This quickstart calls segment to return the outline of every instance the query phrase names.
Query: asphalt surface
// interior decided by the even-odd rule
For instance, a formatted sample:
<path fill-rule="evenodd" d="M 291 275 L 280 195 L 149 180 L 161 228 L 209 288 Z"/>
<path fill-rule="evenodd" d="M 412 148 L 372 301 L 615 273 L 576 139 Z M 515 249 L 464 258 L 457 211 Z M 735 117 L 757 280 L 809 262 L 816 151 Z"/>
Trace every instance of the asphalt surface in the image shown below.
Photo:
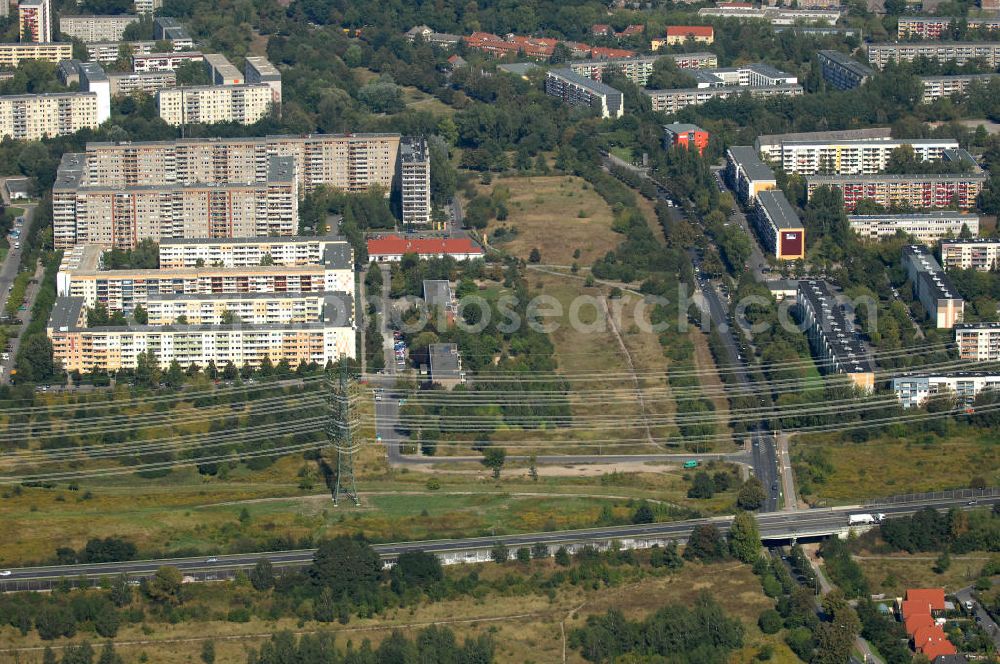
<path fill-rule="evenodd" d="M 37 265 L 33 277 L 33 282 L 29 283 L 25 293 L 27 303 L 25 311 L 19 311 L 16 315 L 21 322 L 16 328 L 17 335 L 10 340 L 11 349 L 8 361 L 0 364 L 0 382 L 7 383 L 12 379 L 10 372 L 14 365 L 20 346 L 24 330 L 30 320 L 31 312 L 40 289 L 40 285 L 43 274 L 42 267 Z M 22 250 L 16 249 L 12 243 L 0 271 L 0 292 L 5 303 L 8 293 L 8 289 L 17 276 L 20 263 Z M 32 205 L 19 205 L 15 207 L 23 207 L 25 220 L 21 228 L 23 235 L 30 226 L 36 207 Z"/>
<path fill-rule="evenodd" d="M 990 636 L 998 650 L 1000 650 L 1000 628 L 989 613 L 987 612 L 979 601 L 974 598 L 973 588 L 971 586 L 961 589 L 954 594 L 964 610 L 966 602 L 973 601 L 973 614 L 977 621 Z"/>
<path fill-rule="evenodd" d="M 315 549 L 228 555 L 206 558 L 170 558 L 126 562 L 30 567 L 9 570 L 10 574 L 0 578 L 0 590 L 8 591 L 49 588 L 59 578 L 115 576 L 122 573 L 134 576 L 147 576 L 163 565 L 175 566 L 188 576 L 204 578 L 218 578 L 238 569 L 246 569 L 262 559 L 269 559 L 275 566 L 302 567 L 311 563 Z M 713 523 L 725 531 L 732 517 L 717 517 L 667 523 L 631 525 L 551 532 L 379 544 L 374 547 L 384 559 L 393 559 L 404 552 L 420 550 L 440 554 L 450 553 L 461 556 L 461 552 L 487 549 L 498 543 L 514 548 L 540 543 L 556 546 L 615 539 L 684 539 L 697 524 Z M 903 516 L 924 508 L 946 509 L 951 507 L 968 508 L 967 498 L 917 500 L 874 508 L 841 507 L 792 512 L 764 513 L 757 515 L 761 537 L 771 542 L 792 541 L 801 538 L 818 538 L 844 530 L 848 527 L 848 516 L 853 513 L 878 511 L 890 516 Z M 981 498 L 976 505 L 983 506 L 1000 502 L 1000 497 Z"/>

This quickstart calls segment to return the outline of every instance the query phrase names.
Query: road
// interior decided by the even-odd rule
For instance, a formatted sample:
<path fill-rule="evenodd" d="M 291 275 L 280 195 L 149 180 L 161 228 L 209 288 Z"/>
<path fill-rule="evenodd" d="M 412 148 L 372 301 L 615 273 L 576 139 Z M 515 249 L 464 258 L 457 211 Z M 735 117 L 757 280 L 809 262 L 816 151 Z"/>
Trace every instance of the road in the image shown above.
<path fill-rule="evenodd" d="M 981 603 L 974 598 L 972 586 L 961 589 L 955 593 L 956 598 L 964 607 L 967 602 L 971 601 L 974 605 L 974 615 L 981 626 L 992 639 L 998 650 L 1000 650 L 1000 628 L 989 613 L 984 609 Z"/>
<path fill-rule="evenodd" d="M 747 217 L 737 205 L 730 214 L 729 223 L 737 223 L 749 236 L 751 248 L 751 255 L 749 259 L 749 265 L 757 282 L 765 281 L 765 276 L 763 269 L 769 265 L 768 261 L 764 253 L 757 236 L 753 231 Z M 737 194 L 729 188 L 721 174 L 722 167 L 713 167 L 712 170 L 720 191 L 729 191 L 733 196 L 734 200 L 738 200 Z"/>
<path fill-rule="evenodd" d="M 23 312 L 18 312 L 17 316 L 21 323 L 16 329 L 17 335 L 10 340 L 11 347 L 9 360 L 0 365 L 0 383 L 8 383 L 10 379 L 10 371 L 13 366 L 19 350 L 21 341 L 21 336 L 30 318 L 30 314 L 39 291 L 42 274 L 40 265 L 35 271 L 34 282 L 29 284 L 25 294 L 27 301 L 27 309 Z M 20 264 L 22 250 L 11 246 L 0 270 L 0 293 L 5 304 L 8 294 L 8 289 L 16 278 Z M 22 227 L 22 235 L 31 226 L 35 209 L 35 204 L 29 205 L 17 205 L 24 208 L 24 223 Z"/>
<path fill-rule="evenodd" d="M 48 588 L 59 579 L 83 576 L 96 578 L 124 573 L 135 576 L 151 575 L 159 566 L 170 565 L 176 567 L 187 575 L 208 580 L 227 576 L 237 569 L 246 569 L 265 557 L 276 566 L 301 567 L 310 564 L 315 549 L 226 555 L 209 558 L 168 558 L 127 562 L 30 567 L 10 570 L 11 574 L 0 578 L 0 589 L 6 591 Z M 684 540 L 696 525 L 712 523 L 725 530 L 733 517 L 726 516 L 666 523 L 634 525 L 524 534 L 390 543 L 375 545 L 376 551 L 385 559 L 393 559 L 402 553 L 419 550 L 452 556 L 454 560 L 462 560 L 463 552 L 487 550 L 497 543 L 514 548 L 540 543 L 552 546 L 578 545 L 589 542 L 608 542 L 614 540 L 638 540 L 637 544 L 646 545 L 653 540 Z M 793 512 L 764 513 L 757 516 L 761 537 L 772 542 L 826 536 L 847 528 L 849 514 L 865 508 L 839 507 Z M 891 516 L 904 516 L 925 508 L 946 509 L 953 507 L 967 508 L 967 497 L 921 499 L 878 507 L 879 511 Z M 984 506 L 1000 502 L 1000 496 L 980 498 L 977 505 Z"/>

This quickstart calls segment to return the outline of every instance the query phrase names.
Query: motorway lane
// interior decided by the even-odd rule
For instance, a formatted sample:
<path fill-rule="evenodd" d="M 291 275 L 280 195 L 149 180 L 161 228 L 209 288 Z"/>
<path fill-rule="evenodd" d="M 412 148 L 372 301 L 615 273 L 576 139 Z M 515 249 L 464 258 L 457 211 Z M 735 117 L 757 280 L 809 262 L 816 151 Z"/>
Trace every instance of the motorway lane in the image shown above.
<path fill-rule="evenodd" d="M 314 551 L 305 550 L 226 555 L 210 558 L 181 558 L 109 563 L 20 568 L 0 580 L 0 590 L 13 590 L 44 586 L 59 578 L 112 576 L 122 573 L 138 576 L 151 575 L 159 566 L 172 565 L 189 574 L 218 572 L 249 567 L 265 557 L 277 566 L 298 567 L 310 564 Z M 385 558 L 391 559 L 404 552 L 420 550 L 438 553 L 454 552 L 487 548 L 498 542 L 512 548 L 539 543 L 554 545 L 606 540 L 614 538 L 659 538 L 684 539 L 696 525 L 712 522 L 724 530 L 733 517 L 725 516 L 667 523 L 604 527 L 565 531 L 380 544 L 373 547 Z M 946 509 L 951 507 L 968 508 L 968 498 L 950 499 L 927 499 L 874 508 L 842 507 L 793 512 L 762 513 L 757 516 L 762 538 L 770 540 L 788 540 L 800 537 L 816 537 L 847 528 L 849 514 L 880 511 L 892 516 L 903 516 L 927 507 Z M 1000 497 L 985 497 L 978 500 L 977 506 L 986 506 L 1000 502 Z"/>

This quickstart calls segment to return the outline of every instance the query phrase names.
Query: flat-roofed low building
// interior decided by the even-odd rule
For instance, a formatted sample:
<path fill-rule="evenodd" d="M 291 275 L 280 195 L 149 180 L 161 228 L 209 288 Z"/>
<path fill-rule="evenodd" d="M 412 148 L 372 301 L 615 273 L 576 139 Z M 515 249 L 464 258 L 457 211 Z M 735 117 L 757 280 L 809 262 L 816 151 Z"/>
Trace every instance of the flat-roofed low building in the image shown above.
<path fill-rule="evenodd" d="M 128 26 L 139 21 L 139 17 L 135 15 L 68 15 L 62 14 L 59 20 L 59 31 L 63 34 L 86 43 L 122 41 L 125 30 Z"/>
<path fill-rule="evenodd" d="M 783 84 L 770 86 L 751 86 L 725 85 L 717 87 L 653 90 L 642 91 L 650 98 L 652 110 L 660 112 L 673 113 L 689 106 L 700 105 L 715 99 L 726 99 L 738 97 L 744 94 L 759 98 L 766 98 L 780 96 L 801 96 L 804 88 L 798 84 Z"/>
<path fill-rule="evenodd" d="M 753 219 L 762 244 L 770 256 L 780 260 L 799 260 L 804 258 L 806 246 L 804 225 L 784 194 L 778 188 L 759 192 L 756 197 Z"/>
<path fill-rule="evenodd" d="M 356 356 L 356 320 L 352 295 L 345 293 L 324 293 L 319 315 L 312 320 L 286 323 L 155 324 L 96 327 L 88 327 L 88 312 L 82 297 L 61 297 L 56 299 L 46 331 L 52 345 L 54 359 L 67 371 L 88 372 L 98 370 L 110 372 L 136 368 L 141 355 L 151 353 L 160 368 L 166 369 L 175 361 L 186 367 L 193 365 L 203 367 L 209 364 L 259 367 L 266 360 L 272 363 L 287 362 L 293 367 L 314 363 L 324 367 L 327 363 Z"/>
<path fill-rule="evenodd" d="M 954 327 L 955 333 L 955 341 L 960 359 L 979 362 L 993 362 L 1000 361 L 1000 322 L 977 322 L 973 323 L 956 323 Z"/>
<path fill-rule="evenodd" d="M 618 90 L 600 82 L 579 74 L 568 68 L 547 71 L 545 89 L 547 94 L 561 99 L 569 105 L 585 107 L 593 109 L 603 118 L 620 118 L 624 113 L 624 102 L 622 93 Z"/>
<path fill-rule="evenodd" d="M 462 370 L 461 359 L 456 343 L 435 343 L 428 346 L 430 381 L 439 384 L 448 390 L 464 382 L 464 374 Z"/>
<path fill-rule="evenodd" d="M 16 43 L 0 43 L 0 67 L 7 68 L 17 68 L 21 62 L 28 60 L 40 60 L 55 63 L 72 58 L 72 42 L 18 42 Z"/>
<path fill-rule="evenodd" d="M 777 188 L 777 183 L 774 171 L 761 161 L 756 150 L 749 146 L 731 146 L 727 151 L 727 162 L 725 173 L 727 179 L 741 201 L 745 204 L 753 202 L 761 192 Z"/>
<path fill-rule="evenodd" d="M 204 58 L 202 53 L 195 51 L 177 51 L 168 53 L 149 52 L 149 53 L 133 55 L 132 60 L 134 72 L 175 71 L 177 67 L 186 62 L 203 62 Z"/>
<path fill-rule="evenodd" d="M 956 323 L 962 322 L 964 314 L 964 300 L 931 253 L 926 247 L 919 245 L 909 245 L 902 248 L 902 263 L 912 284 L 914 295 L 922 304 L 928 315 L 938 329 L 952 329 Z"/>
<path fill-rule="evenodd" d="M 664 145 L 666 149 L 677 146 L 683 147 L 687 149 L 696 149 L 701 155 L 708 146 L 710 136 L 708 132 L 696 125 L 688 123 L 672 123 L 663 126 L 664 134 Z"/>
<path fill-rule="evenodd" d="M 911 236 L 924 243 L 935 242 L 944 238 L 957 237 L 964 232 L 970 233 L 974 236 L 979 234 L 980 217 L 977 215 L 944 210 L 921 213 L 904 214 L 848 215 L 848 221 L 851 229 L 861 238 L 873 240 L 881 240 L 893 237 L 899 232 Z"/>
<path fill-rule="evenodd" d="M 719 6 L 699 9 L 697 14 L 702 17 L 725 18 L 734 18 L 749 21 L 765 21 L 773 26 L 835 25 L 842 15 L 838 8 L 818 9 L 792 9 L 780 7 L 765 7 L 745 6 L 745 3 L 727 3 Z M 833 2 L 836 0 L 817 0 L 822 3 Z"/>
<path fill-rule="evenodd" d="M 859 87 L 875 73 L 873 69 L 838 51 L 832 50 L 821 50 L 817 54 L 822 76 L 832 86 L 841 90 L 847 90 Z"/>
<path fill-rule="evenodd" d="M 946 270 L 957 269 L 974 269 L 978 271 L 993 271 L 1000 267 L 1000 239 L 994 238 L 978 238 L 976 239 L 943 239 L 940 243 L 940 248 L 942 263 Z"/>
<path fill-rule="evenodd" d="M 892 379 L 892 389 L 903 408 L 921 407 L 932 397 L 938 395 L 946 395 L 955 399 L 956 404 L 968 407 L 972 405 L 979 394 L 985 390 L 1000 390 L 1000 374 L 983 372 L 955 372 L 939 374 L 909 374 L 896 377 Z"/>
<path fill-rule="evenodd" d="M 132 269 L 106 270 L 103 266 L 104 248 L 96 245 L 79 245 L 65 252 L 57 274 L 56 289 L 58 297 L 81 297 L 87 307 L 102 305 L 111 311 L 121 311 L 131 316 L 137 306 L 146 307 L 150 297 L 161 295 L 229 295 L 243 293 L 299 293 L 354 292 L 354 259 L 350 245 L 344 240 L 326 239 L 323 254 L 314 261 L 263 265 L 246 263 L 233 256 L 233 252 L 244 250 L 260 251 L 253 245 L 257 238 L 235 239 L 230 243 L 214 238 L 206 240 L 205 245 L 232 249 L 232 251 L 210 252 L 214 255 L 230 256 L 231 265 L 221 259 L 215 262 L 176 267 L 163 258 L 158 269 Z M 281 239 L 290 240 L 295 238 L 259 238 L 260 246 L 275 248 Z M 176 248 L 161 242 L 160 256 L 177 256 Z M 185 248 L 198 243 L 185 239 Z M 302 238 L 300 247 L 308 241 Z"/>
<path fill-rule="evenodd" d="M 108 74 L 112 96 L 121 95 L 125 96 L 143 93 L 152 95 L 161 89 L 176 86 L 176 73 L 171 71 L 164 72 L 149 72 L 145 73 L 125 72 L 113 72 Z"/>
<path fill-rule="evenodd" d="M 943 63 L 954 60 L 959 67 L 973 60 L 984 61 L 992 70 L 1000 66 L 1000 42 L 891 42 L 889 43 L 869 43 L 866 48 L 869 60 L 874 67 L 881 69 L 891 62 L 911 61 L 923 57 Z"/>
<path fill-rule="evenodd" d="M 268 116 L 275 109 L 271 87 L 265 84 L 236 84 L 232 85 L 186 86 L 160 89 L 157 93 L 157 105 L 160 118 L 169 124 L 176 126 L 188 124 L 211 124 L 229 122 L 246 125 L 253 124 Z"/>
<path fill-rule="evenodd" d="M 922 103 L 929 104 L 941 98 L 965 93 L 974 85 L 987 85 L 992 81 L 1000 78 L 997 74 L 965 74 L 961 75 L 935 76 L 926 76 L 918 77 L 923 89 Z"/>
<path fill-rule="evenodd" d="M 428 308 L 436 310 L 451 311 L 454 307 L 454 297 L 450 281 L 442 279 L 423 280 L 423 296 L 425 304 Z"/>
<path fill-rule="evenodd" d="M 843 374 L 849 377 L 854 387 L 865 392 L 873 392 L 875 369 L 870 354 L 855 330 L 853 307 L 840 301 L 826 282 L 814 280 L 803 280 L 798 283 L 796 306 L 806 328 L 811 350 L 816 358 L 819 369 L 826 374 Z"/>

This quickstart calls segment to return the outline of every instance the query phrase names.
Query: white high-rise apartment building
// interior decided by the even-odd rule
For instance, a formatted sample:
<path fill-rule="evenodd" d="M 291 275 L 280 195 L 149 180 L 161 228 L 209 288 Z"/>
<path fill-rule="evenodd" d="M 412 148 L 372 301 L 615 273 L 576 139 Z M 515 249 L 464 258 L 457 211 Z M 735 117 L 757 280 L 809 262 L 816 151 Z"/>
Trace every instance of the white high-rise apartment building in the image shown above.
<path fill-rule="evenodd" d="M 923 161 L 941 160 L 947 150 L 959 149 L 958 141 L 950 139 L 895 139 L 890 140 L 802 141 L 783 141 L 780 146 L 778 165 L 788 174 L 813 175 L 822 173 L 839 175 L 876 174 L 885 170 L 893 151 L 905 146 L 911 146 L 917 159 Z"/>
<path fill-rule="evenodd" d="M 77 16 L 61 15 L 59 21 L 59 29 L 60 33 L 87 43 L 112 42 L 119 42 L 123 40 L 124 32 L 127 26 L 140 20 L 137 15 L 126 15 L 81 15 Z"/>
<path fill-rule="evenodd" d="M 244 85 L 190 86 L 162 89 L 157 94 L 157 101 L 160 117 L 169 124 L 176 126 L 183 124 L 233 122 L 246 125 L 252 124 L 267 116 L 274 106 L 271 86 L 264 84 Z"/>
<path fill-rule="evenodd" d="M 100 124 L 98 94 L 91 92 L 72 92 L 23 95 L 0 96 L 0 137 L 10 137 L 16 139 L 33 140 L 72 133 L 84 128 L 95 128 Z"/>

